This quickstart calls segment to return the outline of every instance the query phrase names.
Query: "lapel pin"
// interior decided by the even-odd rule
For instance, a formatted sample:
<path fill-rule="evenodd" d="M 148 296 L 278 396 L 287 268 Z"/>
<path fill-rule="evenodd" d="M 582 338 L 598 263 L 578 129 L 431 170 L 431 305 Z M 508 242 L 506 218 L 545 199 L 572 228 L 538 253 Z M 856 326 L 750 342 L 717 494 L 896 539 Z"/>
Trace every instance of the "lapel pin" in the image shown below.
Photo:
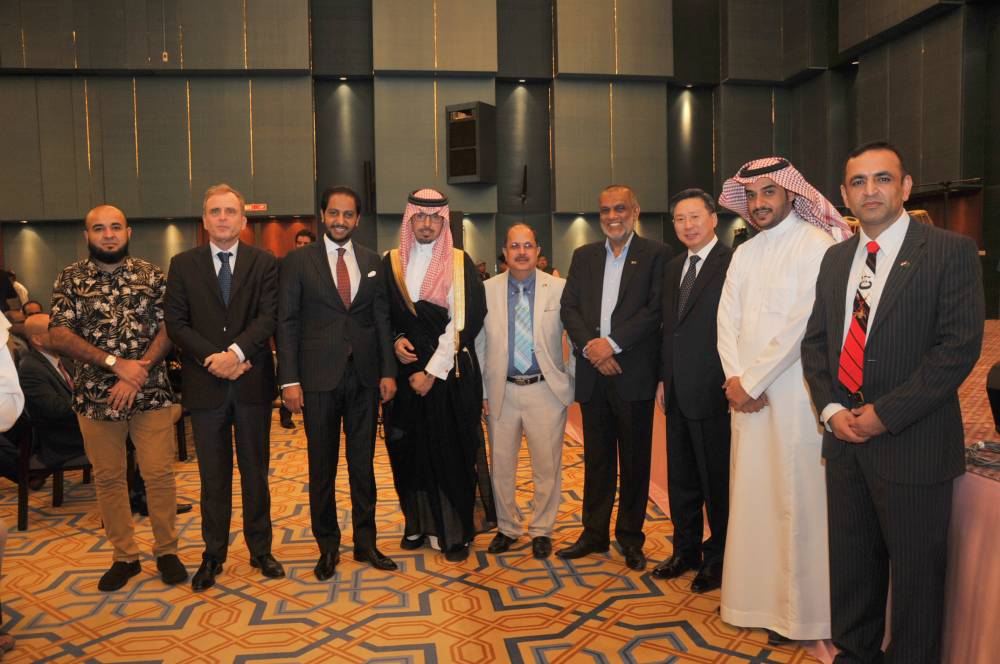
<path fill-rule="evenodd" d="M 899 262 L 899 267 L 905 268 L 910 266 L 910 261 L 908 260 L 903 260 Z"/>
<path fill-rule="evenodd" d="M 638 263 L 638 261 L 634 259 L 633 259 L 629 261 L 629 264 L 633 265 L 637 265 Z"/>
<path fill-rule="evenodd" d="M 367 276 L 370 277 L 374 277 L 376 276 L 376 272 L 377 271 L 373 270 L 369 272 Z"/>

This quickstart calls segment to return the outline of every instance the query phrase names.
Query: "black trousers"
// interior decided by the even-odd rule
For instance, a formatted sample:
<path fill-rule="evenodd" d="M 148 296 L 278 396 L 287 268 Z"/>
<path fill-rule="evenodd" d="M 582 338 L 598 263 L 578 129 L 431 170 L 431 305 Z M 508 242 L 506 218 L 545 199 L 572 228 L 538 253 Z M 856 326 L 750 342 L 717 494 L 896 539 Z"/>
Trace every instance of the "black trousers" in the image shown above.
<path fill-rule="evenodd" d="M 244 534 L 251 557 L 271 553 L 272 537 L 268 476 L 270 453 L 270 423 L 272 407 L 270 403 L 248 404 L 237 400 L 235 385 L 231 383 L 225 401 L 220 407 L 212 409 L 191 408 L 191 419 L 201 483 L 202 536 L 205 543 L 204 557 L 224 562 L 227 556 L 232 510 L 232 490 L 234 434 L 236 458 L 240 474 Z"/>
<path fill-rule="evenodd" d="M 610 518 L 615 499 L 616 480 L 620 477 L 619 502 L 614 538 L 623 546 L 642 546 L 645 538 L 642 532 L 648 499 L 650 473 L 653 399 L 641 401 L 625 401 L 620 398 L 612 382 L 602 375 L 597 378 L 590 401 L 581 404 L 584 435 L 584 491 L 582 520 L 584 527 L 583 537 L 594 546 L 606 546 L 609 540 Z"/>
<path fill-rule="evenodd" d="M 953 480 L 929 485 L 905 485 L 887 482 L 860 460 L 855 447 L 846 445 L 842 454 L 826 461 L 831 589 L 831 622 L 833 642 L 841 651 L 834 662 L 887 662 L 902 664 L 938 664 L 941 659 L 945 576 L 947 563 L 947 535 L 950 522 Z M 884 656 L 880 649 L 884 635 L 887 593 L 891 571 L 891 641 Z"/>
<path fill-rule="evenodd" d="M 310 488 L 309 494 L 312 531 L 322 553 L 339 549 L 341 537 L 336 504 L 335 487 L 339 453 L 341 421 L 346 440 L 346 456 L 351 500 L 355 550 L 375 546 L 375 522 L 376 488 L 373 465 L 377 411 L 378 389 L 361 385 L 354 363 L 349 360 L 340 384 L 332 391 L 304 393 L 304 422 L 307 440 Z"/>
<path fill-rule="evenodd" d="M 674 525 L 673 554 L 688 559 L 703 557 L 704 565 L 722 564 L 729 516 L 729 482 L 731 435 L 731 419 L 728 413 L 705 419 L 688 419 L 681 411 L 672 386 L 667 403 L 667 451 L 668 493 L 671 516 Z M 707 514 L 712 535 L 703 543 L 703 506 Z"/>

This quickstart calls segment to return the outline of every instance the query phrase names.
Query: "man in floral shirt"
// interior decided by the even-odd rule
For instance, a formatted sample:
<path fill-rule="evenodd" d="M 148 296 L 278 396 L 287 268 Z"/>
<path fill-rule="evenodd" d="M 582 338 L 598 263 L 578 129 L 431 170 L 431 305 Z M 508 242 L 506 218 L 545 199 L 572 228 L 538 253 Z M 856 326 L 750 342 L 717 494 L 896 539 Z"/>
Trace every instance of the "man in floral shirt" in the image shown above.
<path fill-rule="evenodd" d="M 112 567 L 101 577 L 98 588 L 103 591 L 116 591 L 141 571 L 126 483 L 126 437 L 130 435 L 146 486 L 158 568 L 165 583 L 176 584 L 187 580 L 187 572 L 177 556 L 176 487 L 173 471 L 173 396 L 163 359 L 171 346 L 164 327 L 162 304 L 166 280 L 161 268 L 127 254 L 131 230 L 122 212 L 111 205 L 102 205 L 90 210 L 84 223 L 90 257 L 67 266 L 54 283 L 51 310 L 51 340 L 59 354 L 78 360 L 73 382 L 73 408 L 77 415 L 86 451 L 94 469 L 98 501 L 105 529 L 114 550 Z"/>

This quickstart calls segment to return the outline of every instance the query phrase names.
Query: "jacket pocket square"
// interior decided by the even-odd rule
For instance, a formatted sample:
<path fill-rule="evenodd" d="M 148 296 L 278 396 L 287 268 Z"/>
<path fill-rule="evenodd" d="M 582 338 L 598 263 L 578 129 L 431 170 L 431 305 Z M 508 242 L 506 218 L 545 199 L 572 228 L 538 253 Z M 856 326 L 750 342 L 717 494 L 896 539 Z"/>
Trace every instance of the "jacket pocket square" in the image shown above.
<path fill-rule="evenodd" d="M 377 271 L 373 270 L 369 272 L 367 276 L 370 278 L 376 276 L 376 272 Z"/>

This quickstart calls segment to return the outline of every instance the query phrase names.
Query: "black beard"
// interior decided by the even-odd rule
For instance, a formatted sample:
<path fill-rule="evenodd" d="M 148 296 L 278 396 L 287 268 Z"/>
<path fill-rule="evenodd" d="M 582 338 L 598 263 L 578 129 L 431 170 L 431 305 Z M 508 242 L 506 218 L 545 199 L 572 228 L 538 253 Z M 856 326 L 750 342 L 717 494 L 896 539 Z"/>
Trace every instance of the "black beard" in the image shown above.
<path fill-rule="evenodd" d="M 128 254 L 129 244 L 127 240 L 126 243 L 116 251 L 105 251 L 94 245 L 88 242 L 88 247 L 90 258 L 94 261 L 110 265 L 116 264 L 122 261 Z"/>
<path fill-rule="evenodd" d="M 327 227 L 325 231 L 326 236 L 333 242 L 337 244 L 342 245 L 346 243 L 351 237 L 353 235 L 354 229 L 348 230 L 346 235 L 343 239 L 339 240 L 335 239 L 330 228 Z"/>

